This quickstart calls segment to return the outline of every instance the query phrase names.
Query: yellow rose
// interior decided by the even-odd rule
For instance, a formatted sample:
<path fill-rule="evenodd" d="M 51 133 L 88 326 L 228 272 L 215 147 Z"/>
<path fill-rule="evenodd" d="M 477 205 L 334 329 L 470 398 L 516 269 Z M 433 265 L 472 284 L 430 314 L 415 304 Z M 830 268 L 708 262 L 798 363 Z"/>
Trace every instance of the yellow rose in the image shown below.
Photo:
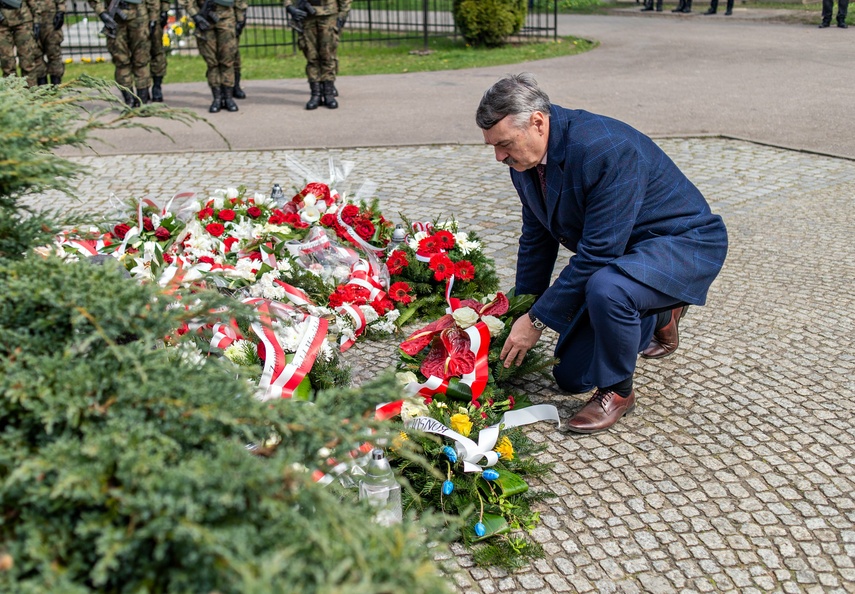
<path fill-rule="evenodd" d="M 168 34 L 164 33 L 162 37 L 162 44 L 165 48 L 170 46 L 170 40 Z"/>
<path fill-rule="evenodd" d="M 182 36 L 184 31 L 183 31 L 182 27 L 178 26 L 174 28 L 174 31 L 175 35 L 179 37 Z"/>
<path fill-rule="evenodd" d="M 468 415 L 459 413 L 451 416 L 450 422 L 452 430 L 466 437 L 468 437 L 471 431 L 473 424 Z"/>
<path fill-rule="evenodd" d="M 510 440 L 507 436 L 502 436 L 499 440 L 494 449 L 500 456 L 502 460 L 512 460 L 514 457 L 514 451 L 513 446 Z"/>

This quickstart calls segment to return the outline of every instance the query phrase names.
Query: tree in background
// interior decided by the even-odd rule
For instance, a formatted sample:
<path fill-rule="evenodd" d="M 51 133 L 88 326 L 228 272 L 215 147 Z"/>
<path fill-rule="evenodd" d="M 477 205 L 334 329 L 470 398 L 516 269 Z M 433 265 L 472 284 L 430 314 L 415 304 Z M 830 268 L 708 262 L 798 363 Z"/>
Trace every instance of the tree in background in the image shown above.
<path fill-rule="evenodd" d="M 496 47 L 504 44 L 508 37 L 519 32 L 524 24 L 527 10 L 526 0 L 454 0 L 453 7 L 453 14 L 455 23 L 467 43 L 476 46 Z"/>

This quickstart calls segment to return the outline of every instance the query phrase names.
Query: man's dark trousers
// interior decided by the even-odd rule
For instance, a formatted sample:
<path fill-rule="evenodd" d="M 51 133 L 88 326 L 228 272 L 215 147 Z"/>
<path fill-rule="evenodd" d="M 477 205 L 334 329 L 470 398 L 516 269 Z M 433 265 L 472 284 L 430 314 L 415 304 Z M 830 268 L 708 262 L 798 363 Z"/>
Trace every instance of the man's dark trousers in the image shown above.
<path fill-rule="evenodd" d="M 833 15 L 833 8 L 834 0 L 822 0 L 822 21 L 825 23 L 830 23 Z M 837 22 L 840 24 L 844 23 L 847 15 L 849 0 L 839 0 L 838 5 Z"/>
<path fill-rule="evenodd" d="M 595 388 L 609 387 L 633 376 L 639 352 L 648 346 L 652 338 L 658 313 L 680 305 L 674 298 L 647 286 L 622 273 L 616 266 L 608 265 L 593 274 L 586 285 L 585 309 L 568 332 L 558 338 L 555 354 L 561 362 L 552 369 L 555 379 L 560 388 L 571 393 L 583 393 Z"/>

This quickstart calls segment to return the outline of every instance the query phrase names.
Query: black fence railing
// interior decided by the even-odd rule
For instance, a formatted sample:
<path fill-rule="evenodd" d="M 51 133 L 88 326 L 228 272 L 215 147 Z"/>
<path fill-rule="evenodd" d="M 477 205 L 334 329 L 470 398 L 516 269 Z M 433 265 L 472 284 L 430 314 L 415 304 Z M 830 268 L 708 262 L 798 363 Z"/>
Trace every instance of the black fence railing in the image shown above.
<path fill-rule="evenodd" d="M 438 36 L 456 38 L 458 34 L 452 15 L 452 0 L 353 0 L 351 14 L 341 40 L 342 44 L 386 44 L 407 41 L 422 41 L 426 50 L 430 38 Z M 282 2 L 251 2 L 247 15 L 247 26 L 240 40 L 241 55 L 251 57 L 272 56 L 297 53 L 296 34 L 289 26 Z M 103 25 L 84 0 L 70 0 L 63 49 L 64 57 L 82 61 L 108 61 L 110 57 L 106 47 L 105 37 L 100 33 Z M 517 38 L 557 38 L 557 0 L 531 0 L 525 24 Z M 183 16 L 178 0 L 174 0 L 168 25 L 164 32 L 164 42 L 170 54 L 193 55 L 197 53 L 195 41 L 187 19 Z"/>

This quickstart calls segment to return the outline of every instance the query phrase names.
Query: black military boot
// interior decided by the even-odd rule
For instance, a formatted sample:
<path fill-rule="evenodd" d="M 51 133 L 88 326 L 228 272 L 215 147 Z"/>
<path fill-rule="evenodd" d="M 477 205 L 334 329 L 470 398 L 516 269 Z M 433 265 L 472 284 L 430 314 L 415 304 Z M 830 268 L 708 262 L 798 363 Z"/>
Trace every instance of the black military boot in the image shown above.
<path fill-rule="evenodd" d="M 37 80 L 37 85 L 42 86 L 42 85 L 46 85 L 48 81 L 46 76 L 42 77 L 38 77 Z"/>
<path fill-rule="evenodd" d="M 163 77 L 157 76 L 153 76 L 153 85 L 151 91 L 151 100 L 154 102 L 163 102 L 164 100 L 162 92 L 162 85 Z"/>
<path fill-rule="evenodd" d="M 307 110 L 313 110 L 318 108 L 322 101 L 321 96 L 321 89 L 322 83 L 318 82 L 310 82 L 311 94 L 310 100 L 307 102 L 306 107 Z"/>
<path fill-rule="evenodd" d="M 334 85 L 332 81 L 325 81 L 322 83 L 323 87 L 322 93 L 323 95 L 323 101 L 326 106 L 331 109 L 336 109 L 338 106 L 337 100 L 335 99 L 334 90 L 335 90 Z"/>
<path fill-rule="evenodd" d="M 246 94 L 240 86 L 241 76 L 240 70 L 235 70 L 235 83 L 233 89 L 233 97 L 236 99 L 246 99 Z"/>
<path fill-rule="evenodd" d="M 677 7 L 670 12 L 676 13 L 683 12 L 683 10 L 685 6 L 685 0 L 679 0 Z"/>
<path fill-rule="evenodd" d="M 691 13 L 692 1 L 693 0 L 686 0 L 683 8 L 681 12 L 686 13 Z"/>
<path fill-rule="evenodd" d="M 213 100 L 209 108 L 209 113 L 215 113 L 219 112 L 221 108 L 222 96 L 222 92 L 221 87 L 217 86 L 211 88 Z"/>
<path fill-rule="evenodd" d="M 124 101 L 127 106 L 132 108 L 139 107 L 140 104 L 138 99 L 128 90 L 121 90 L 122 96 Z"/>
<path fill-rule="evenodd" d="M 152 101 L 149 89 L 147 87 L 145 88 L 137 89 L 137 95 L 139 98 L 139 100 L 143 105 L 150 104 Z"/>
<path fill-rule="evenodd" d="M 50 75 L 50 83 L 54 85 L 60 85 L 62 80 L 62 76 L 52 75 Z"/>
<path fill-rule="evenodd" d="M 647 11 L 654 11 L 653 0 L 645 0 L 643 8 L 641 10 L 642 12 Z"/>
<path fill-rule="evenodd" d="M 238 106 L 235 102 L 233 98 L 233 86 L 222 86 L 222 95 L 223 107 L 230 112 L 235 112 L 239 110 Z"/>

